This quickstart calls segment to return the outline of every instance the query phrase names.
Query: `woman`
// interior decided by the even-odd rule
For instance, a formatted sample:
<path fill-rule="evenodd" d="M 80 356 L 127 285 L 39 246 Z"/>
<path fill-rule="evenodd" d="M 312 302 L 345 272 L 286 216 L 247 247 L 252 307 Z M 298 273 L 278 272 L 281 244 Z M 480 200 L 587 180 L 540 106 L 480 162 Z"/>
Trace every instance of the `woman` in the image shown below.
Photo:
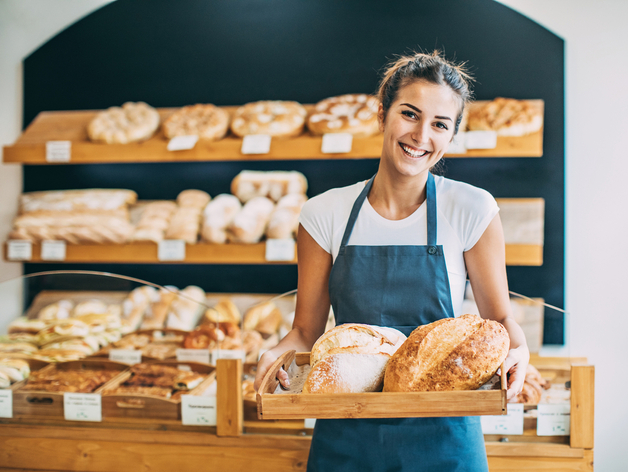
<path fill-rule="evenodd" d="M 402 57 L 389 67 L 379 88 L 379 121 L 384 141 L 378 172 L 371 180 L 340 189 L 333 189 L 308 201 L 302 210 L 298 238 L 298 299 L 293 329 L 277 346 L 263 355 L 258 366 L 256 388 L 272 363 L 286 350 L 308 351 L 324 330 L 331 301 L 337 323 L 356 322 L 395 327 L 408 335 L 417 326 L 460 314 L 467 272 L 482 317 L 500 321 L 510 334 L 511 346 L 504 368 L 509 375 L 507 397 L 512 398 L 522 390 L 529 354 L 523 332 L 511 316 L 505 267 L 505 246 L 496 201 L 485 191 L 460 182 L 433 176 L 429 170 L 441 160 L 458 129 L 465 104 L 470 100 L 469 78 L 460 67 L 449 62 L 436 53 Z M 320 420 L 316 423 L 308 465 L 310 471 L 371 470 L 487 471 L 487 462 L 479 417 L 463 418 L 433 418 Z M 287 373 L 281 371 L 277 376 L 284 385 L 288 383 Z"/>

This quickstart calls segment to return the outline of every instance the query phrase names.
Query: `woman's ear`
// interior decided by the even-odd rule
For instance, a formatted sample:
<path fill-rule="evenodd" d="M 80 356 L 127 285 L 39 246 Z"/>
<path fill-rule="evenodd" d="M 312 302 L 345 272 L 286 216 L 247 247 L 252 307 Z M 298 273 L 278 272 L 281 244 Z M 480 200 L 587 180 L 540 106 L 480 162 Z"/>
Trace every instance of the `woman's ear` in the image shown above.
<path fill-rule="evenodd" d="M 380 132 L 384 133 L 384 129 L 385 113 L 384 115 L 383 105 L 380 103 L 378 107 L 378 114 L 377 112 L 378 120 L 378 125 Z"/>

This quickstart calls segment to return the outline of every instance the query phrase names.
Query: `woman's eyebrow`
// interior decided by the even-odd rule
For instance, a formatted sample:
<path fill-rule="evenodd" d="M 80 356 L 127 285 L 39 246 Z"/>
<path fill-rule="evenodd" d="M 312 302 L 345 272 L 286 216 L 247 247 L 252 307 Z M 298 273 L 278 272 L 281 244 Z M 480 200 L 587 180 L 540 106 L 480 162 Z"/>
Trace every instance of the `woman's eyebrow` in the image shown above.
<path fill-rule="evenodd" d="M 400 105 L 405 106 L 406 106 L 414 110 L 419 113 L 422 113 L 422 111 L 418 108 L 410 104 L 406 103 L 403 103 Z M 452 122 L 454 121 L 449 117 L 445 116 L 435 116 L 435 118 L 443 120 L 448 120 Z"/>

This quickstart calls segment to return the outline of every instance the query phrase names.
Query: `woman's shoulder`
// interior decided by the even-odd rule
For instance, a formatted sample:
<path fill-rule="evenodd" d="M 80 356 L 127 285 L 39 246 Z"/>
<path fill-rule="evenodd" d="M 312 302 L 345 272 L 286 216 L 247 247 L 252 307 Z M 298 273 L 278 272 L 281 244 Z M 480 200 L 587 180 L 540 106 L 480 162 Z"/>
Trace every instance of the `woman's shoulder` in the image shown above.
<path fill-rule="evenodd" d="M 491 208 L 496 205 L 494 197 L 486 190 L 467 183 L 440 176 L 434 176 L 439 206 L 443 211 L 446 208 L 454 208 L 460 211 L 479 212 L 483 212 Z"/>
<path fill-rule="evenodd" d="M 333 188 L 311 198 L 304 204 L 302 212 L 309 213 L 318 213 L 320 212 L 330 214 L 339 212 L 344 213 L 348 207 L 349 211 L 356 199 L 364 187 L 363 181 L 345 187 Z"/>

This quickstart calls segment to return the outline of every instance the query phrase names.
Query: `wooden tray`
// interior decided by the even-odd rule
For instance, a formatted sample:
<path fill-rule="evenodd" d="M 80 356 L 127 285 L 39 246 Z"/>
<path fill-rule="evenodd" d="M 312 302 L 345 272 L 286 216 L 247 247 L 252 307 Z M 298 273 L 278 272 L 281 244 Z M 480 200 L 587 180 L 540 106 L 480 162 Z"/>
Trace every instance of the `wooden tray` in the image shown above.
<path fill-rule="evenodd" d="M 452 391 L 444 392 L 387 392 L 324 394 L 274 394 L 279 383 L 275 376 L 282 366 L 286 371 L 294 361 L 297 366 L 308 364 L 310 353 L 299 353 L 288 351 L 278 358 L 268 371 L 258 391 L 257 397 L 258 419 L 302 419 L 311 418 L 340 419 L 345 418 L 432 417 L 493 415 L 505 415 L 507 412 L 505 375 L 502 379 L 500 390 Z"/>
<path fill-rule="evenodd" d="M 64 418 L 64 392 L 22 391 L 19 389 L 27 382 L 26 380 L 16 384 L 13 394 L 13 408 L 14 416 L 43 416 Z M 121 374 L 128 369 L 127 365 L 106 360 L 90 359 L 84 359 L 49 365 L 43 369 L 55 369 L 68 370 L 81 369 L 116 370 Z M 106 386 L 118 379 L 118 375 L 111 380 L 98 388 L 92 393 L 100 393 Z"/>
<path fill-rule="evenodd" d="M 110 394 L 103 391 L 102 400 L 102 410 L 103 418 L 113 417 L 136 418 L 145 418 L 175 420 L 181 420 L 181 401 L 177 399 L 173 400 L 151 395 L 137 394 Z M 214 367 L 204 364 L 188 362 L 161 361 L 150 363 L 155 364 L 173 366 L 187 366 L 194 372 L 209 374 L 206 379 L 187 393 L 193 395 L 201 395 L 215 380 L 216 376 Z M 107 384 L 106 388 L 116 388 L 131 376 L 131 371 L 127 371 Z"/>

